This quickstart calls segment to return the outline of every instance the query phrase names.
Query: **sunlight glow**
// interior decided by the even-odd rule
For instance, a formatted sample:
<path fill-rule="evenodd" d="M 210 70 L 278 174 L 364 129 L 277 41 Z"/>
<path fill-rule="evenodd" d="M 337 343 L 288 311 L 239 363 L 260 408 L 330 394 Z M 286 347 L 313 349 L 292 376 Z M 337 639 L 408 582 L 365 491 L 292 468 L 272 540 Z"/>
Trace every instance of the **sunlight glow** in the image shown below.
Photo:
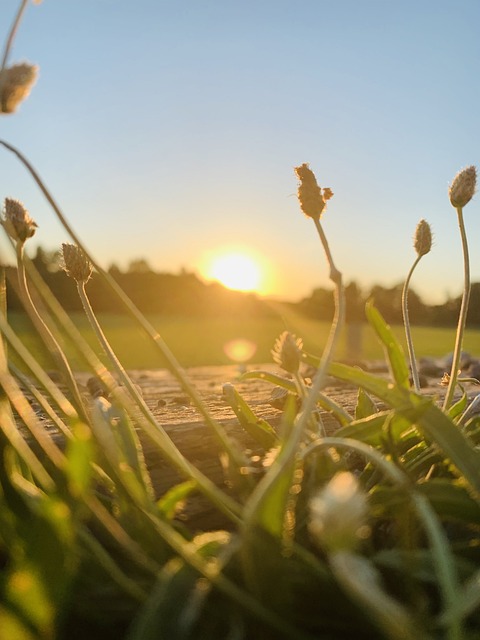
<path fill-rule="evenodd" d="M 262 274 L 262 269 L 259 263 L 252 257 L 246 253 L 234 252 L 230 252 L 213 257 L 206 269 L 206 276 L 211 279 L 216 280 L 228 288 L 243 291 L 257 291 L 261 288 Z"/>
<path fill-rule="evenodd" d="M 257 350 L 257 346 L 255 342 L 244 338 L 239 338 L 228 341 L 224 346 L 223 349 L 226 355 L 233 361 L 239 363 L 244 363 L 251 359 Z"/>

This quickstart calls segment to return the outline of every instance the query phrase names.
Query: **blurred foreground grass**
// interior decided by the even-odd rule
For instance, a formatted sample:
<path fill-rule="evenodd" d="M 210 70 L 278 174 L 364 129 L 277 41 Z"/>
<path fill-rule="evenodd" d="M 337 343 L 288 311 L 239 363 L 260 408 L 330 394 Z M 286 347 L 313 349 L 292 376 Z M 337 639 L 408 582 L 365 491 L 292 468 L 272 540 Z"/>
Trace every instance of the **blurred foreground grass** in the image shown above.
<path fill-rule="evenodd" d="M 256 350 L 248 362 L 259 363 L 271 361 L 271 350 L 277 336 L 286 329 L 302 338 L 307 351 L 320 354 L 326 342 L 330 328 L 330 323 L 311 320 L 287 310 L 281 317 L 244 319 L 235 319 L 230 317 L 206 318 L 150 316 L 150 320 L 184 367 L 230 364 L 234 361 L 226 354 L 225 345 L 234 340 L 247 340 L 255 344 Z M 99 321 L 119 358 L 127 369 L 147 369 L 164 367 L 165 363 L 140 331 L 128 317 L 121 315 L 99 314 Z M 413 337 L 416 347 L 417 357 L 426 356 L 441 357 L 453 351 L 455 328 L 422 327 L 413 327 Z M 21 339 L 44 367 L 54 367 L 52 363 L 48 362 L 32 327 L 25 315 L 12 313 L 8 318 Z M 366 323 L 362 328 L 362 357 L 369 360 L 383 358 L 383 351 L 371 329 Z M 85 317 L 79 313 L 70 316 L 89 343 L 103 360 L 102 352 Z M 464 350 L 476 356 L 480 356 L 480 329 L 470 329 L 465 333 Z M 65 345 L 67 356 L 74 369 L 81 370 L 85 368 L 71 345 Z M 336 359 L 349 358 L 345 333 Z M 395 334 L 404 346 L 404 329 L 401 325 L 394 327 Z"/>

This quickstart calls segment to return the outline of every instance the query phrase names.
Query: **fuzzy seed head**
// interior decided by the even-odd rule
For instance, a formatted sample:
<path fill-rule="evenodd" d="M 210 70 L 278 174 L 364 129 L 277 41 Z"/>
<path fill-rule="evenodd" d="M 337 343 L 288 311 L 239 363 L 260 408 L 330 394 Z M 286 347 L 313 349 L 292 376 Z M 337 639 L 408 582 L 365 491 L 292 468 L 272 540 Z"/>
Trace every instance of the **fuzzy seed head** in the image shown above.
<path fill-rule="evenodd" d="M 92 266 L 89 260 L 81 248 L 75 245 L 66 243 L 62 244 L 63 268 L 69 277 L 71 277 L 78 282 L 86 283 L 89 279 L 92 273 Z"/>
<path fill-rule="evenodd" d="M 449 196 L 451 204 L 456 208 L 463 208 L 472 198 L 476 190 L 476 184 L 477 172 L 475 166 L 469 166 L 458 173 L 455 177 L 449 189 Z"/>
<path fill-rule="evenodd" d="M 5 114 L 14 113 L 20 104 L 29 94 L 31 89 L 37 78 L 38 72 L 38 66 L 27 63 L 20 63 L 4 69 L 0 71 L 0 112 Z"/>
<path fill-rule="evenodd" d="M 361 490 L 354 475 L 348 472 L 342 472 L 335 475 L 329 483 L 321 490 L 319 494 L 311 499 L 309 504 L 310 514 L 309 530 L 318 544 L 330 552 L 352 550 L 357 546 L 361 538 L 368 534 L 367 517 L 368 507 L 366 494 Z"/>
<path fill-rule="evenodd" d="M 414 246 L 415 250 L 419 256 L 423 256 L 430 252 L 432 245 L 432 235 L 431 228 L 429 224 L 426 220 L 422 219 L 418 224 L 416 228 L 414 239 Z"/>
<path fill-rule="evenodd" d="M 2 225 L 10 237 L 17 242 L 24 243 L 28 238 L 32 237 L 35 233 L 37 226 L 35 222 L 30 216 L 24 205 L 18 200 L 11 198 L 6 198 L 4 202 Z"/>
<path fill-rule="evenodd" d="M 275 362 L 286 371 L 293 374 L 297 373 L 300 365 L 303 343 L 301 339 L 285 330 L 277 339 L 271 353 Z"/>
<path fill-rule="evenodd" d="M 299 184 L 297 194 L 301 209 L 307 217 L 319 219 L 326 206 L 326 201 L 330 199 L 333 195 L 332 189 L 326 188 L 322 190 L 318 185 L 314 173 L 310 170 L 309 165 L 305 163 L 295 168 L 295 172 L 300 183 Z"/>

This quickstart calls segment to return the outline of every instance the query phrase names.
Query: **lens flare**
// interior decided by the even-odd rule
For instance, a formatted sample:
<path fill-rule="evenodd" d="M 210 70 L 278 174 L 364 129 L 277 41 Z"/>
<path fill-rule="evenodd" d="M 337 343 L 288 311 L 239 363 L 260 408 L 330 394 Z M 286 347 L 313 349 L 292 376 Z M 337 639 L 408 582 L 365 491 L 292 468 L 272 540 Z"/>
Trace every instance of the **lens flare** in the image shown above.
<path fill-rule="evenodd" d="M 224 344 L 223 349 L 229 359 L 237 363 L 244 363 L 251 359 L 257 351 L 257 344 L 250 340 L 242 338 L 236 338 L 238 339 L 233 339 Z"/>

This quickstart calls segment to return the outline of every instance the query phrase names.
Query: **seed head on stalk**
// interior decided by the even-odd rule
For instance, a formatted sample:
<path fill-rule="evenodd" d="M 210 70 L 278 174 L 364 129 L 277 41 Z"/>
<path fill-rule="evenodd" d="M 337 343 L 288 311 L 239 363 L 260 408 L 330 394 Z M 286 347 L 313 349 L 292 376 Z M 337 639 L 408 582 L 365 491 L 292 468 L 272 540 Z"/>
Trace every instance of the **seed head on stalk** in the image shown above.
<path fill-rule="evenodd" d="M 432 235 L 431 228 L 429 224 L 426 220 L 422 219 L 418 224 L 415 231 L 414 242 L 414 247 L 416 252 L 419 257 L 423 256 L 429 253 L 431 249 L 432 245 Z"/>
<path fill-rule="evenodd" d="M 34 235 L 38 225 L 30 216 L 25 206 L 18 200 L 11 198 L 6 198 L 4 202 L 3 217 L 0 221 L 2 225 L 8 234 L 13 240 L 22 244 L 29 238 Z"/>
<path fill-rule="evenodd" d="M 30 91 L 38 76 L 38 66 L 25 62 L 6 67 L 0 70 L 0 113 L 9 114 L 15 112 L 22 101 L 29 96 Z"/>
<path fill-rule="evenodd" d="M 320 188 L 314 174 L 306 163 L 295 168 L 295 172 L 300 182 L 297 194 L 301 209 L 305 215 L 314 219 L 319 219 L 326 206 L 326 202 L 334 195 L 330 188 Z"/>
<path fill-rule="evenodd" d="M 415 391 L 420 394 L 420 383 L 410 325 L 408 307 L 408 302 L 409 284 L 414 271 L 422 257 L 430 252 L 432 245 L 432 234 L 430 226 L 426 220 L 422 219 L 417 225 L 414 237 L 414 246 L 417 256 L 408 274 L 403 287 L 402 296 L 402 309 L 406 339 L 409 354 L 410 364 Z"/>
<path fill-rule="evenodd" d="M 286 371 L 293 374 L 297 373 L 300 366 L 303 343 L 301 338 L 296 338 L 296 336 L 285 330 L 276 340 L 272 354 L 274 361 Z"/>
<path fill-rule="evenodd" d="M 92 266 L 89 260 L 81 248 L 74 244 L 64 243 L 62 245 L 63 267 L 68 276 L 73 278 L 77 282 L 86 283 L 89 279 L 92 273 Z"/>
<path fill-rule="evenodd" d="M 477 174 L 475 166 L 470 166 L 457 173 L 449 189 L 449 196 L 451 204 L 456 208 L 463 208 L 472 198 L 476 190 L 476 180 Z"/>
<path fill-rule="evenodd" d="M 456 208 L 458 224 L 462 243 L 462 247 L 464 268 L 464 283 L 461 306 L 458 321 L 452 365 L 450 375 L 450 379 L 443 406 L 444 410 L 448 409 L 453 399 L 455 389 L 458 375 L 457 371 L 459 367 L 464 334 L 469 304 L 471 287 L 469 251 L 466 231 L 463 216 L 463 208 L 472 198 L 476 190 L 476 183 L 477 171 L 475 166 L 469 166 L 462 170 L 455 176 L 449 189 L 449 196 L 452 206 Z"/>

